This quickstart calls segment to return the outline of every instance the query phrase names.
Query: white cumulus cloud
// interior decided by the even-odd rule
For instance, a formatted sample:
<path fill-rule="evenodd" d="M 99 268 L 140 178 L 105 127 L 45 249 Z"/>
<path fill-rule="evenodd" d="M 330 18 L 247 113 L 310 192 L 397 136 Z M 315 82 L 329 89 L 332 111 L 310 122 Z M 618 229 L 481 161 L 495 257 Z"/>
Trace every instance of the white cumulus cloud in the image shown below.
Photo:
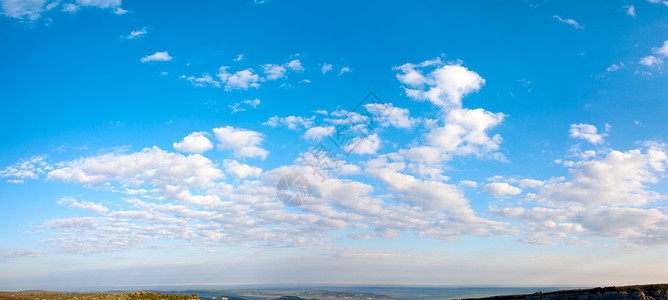
<path fill-rule="evenodd" d="M 571 124 L 569 132 L 570 132 L 570 137 L 582 139 L 586 140 L 594 144 L 598 144 L 603 142 L 606 135 L 605 133 L 598 133 L 598 129 L 594 125 L 583 123 L 578 124 Z"/>
<path fill-rule="evenodd" d="M 546 182 L 538 189 L 538 193 L 529 197 L 535 201 L 556 206 L 564 206 L 577 204 L 586 206 L 597 205 L 642 205 L 661 198 L 661 195 L 648 189 L 648 184 L 657 183 L 668 166 L 668 152 L 665 145 L 651 145 L 645 149 L 635 149 L 624 152 L 612 150 L 603 157 L 587 158 L 578 162 L 564 162 L 564 165 L 570 167 L 570 181 L 562 178 L 555 178 Z"/>
<path fill-rule="evenodd" d="M 46 160 L 45 154 L 40 156 L 35 156 L 27 160 L 24 160 L 7 167 L 3 170 L 0 170 L 0 177 L 7 178 L 7 182 L 14 183 L 24 183 L 24 179 L 36 179 L 42 174 L 52 169 L 52 167 Z"/>
<path fill-rule="evenodd" d="M 286 77 L 285 73 L 289 70 L 298 72 L 305 71 L 301 63 L 297 58 L 288 62 L 282 65 L 274 64 L 268 64 L 262 65 L 262 69 L 266 75 L 266 80 L 275 80 Z"/>
<path fill-rule="evenodd" d="M 372 103 L 364 106 L 367 111 L 371 113 L 376 121 L 378 121 L 382 127 L 387 127 L 392 126 L 398 128 L 410 129 L 417 121 L 411 118 L 410 118 L 408 109 L 396 107 L 390 103 L 386 104 Z"/>
<path fill-rule="evenodd" d="M 640 65 L 641 64 L 647 66 L 652 66 L 659 65 L 663 64 L 663 60 L 652 55 L 647 56 L 643 57 L 639 60 Z"/>
<path fill-rule="evenodd" d="M 304 133 L 304 138 L 311 140 L 320 140 L 324 137 L 330 135 L 334 132 L 335 128 L 334 126 L 327 126 L 323 127 L 321 126 L 317 126 L 309 129 Z"/>
<path fill-rule="evenodd" d="M 529 186 L 537 191 L 526 194 L 525 199 L 531 203 L 531 208 L 519 207 L 490 208 L 491 213 L 500 217 L 518 220 L 522 223 L 521 229 L 526 236 L 522 242 L 537 244 L 556 244 L 560 241 L 566 239 L 577 242 L 582 236 L 613 239 L 617 240 L 618 246 L 630 247 L 639 247 L 668 244 L 668 235 L 664 229 L 668 224 L 668 216 L 664 210 L 644 207 L 648 204 L 666 198 L 657 192 L 650 189 L 650 185 L 658 182 L 663 178 L 668 167 L 668 148 L 665 144 L 654 142 L 645 142 L 642 148 L 626 151 L 609 150 L 594 156 L 586 155 L 576 155 L 583 158 L 579 162 L 567 161 L 562 163 L 570 168 L 568 177 L 554 177 L 544 181 L 529 179 L 520 179 L 520 185 Z M 594 244 L 587 241 L 588 246 Z"/>
<path fill-rule="evenodd" d="M 665 57 L 668 57 L 668 40 L 666 40 L 661 47 L 654 48 L 653 50 L 656 54 L 661 55 Z"/>
<path fill-rule="evenodd" d="M 157 61 L 168 61 L 172 60 L 172 57 L 168 54 L 167 50 L 163 52 L 157 52 L 153 54 L 142 57 L 141 60 L 142 62 Z"/>
<path fill-rule="evenodd" d="M 236 157 L 245 157 L 258 158 L 264 160 L 269 152 L 259 146 L 262 142 L 264 137 L 261 133 L 255 131 L 231 127 L 230 125 L 225 127 L 214 128 L 213 131 L 219 143 L 218 146 L 221 149 L 226 149 L 233 150 Z"/>
<path fill-rule="evenodd" d="M 198 154 L 194 154 L 186 156 L 180 154 L 168 152 L 156 147 L 142 149 L 142 151 L 128 154 L 120 153 L 111 153 L 80 158 L 75 160 L 63 162 L 54 165 L 54 170 L 48 173 L 48 179 L 55 181 L 62 181 L 83 184 L 101 185 L 105 183 L 119 182 L 123 187 L 136 187 L 142 185 L 150 185 L 156 187 L 172 184 L 199 187 L 211 186 L 215 180 L 222 178 L 222 172 L 214 167 L 213 163 L 208 159 Z"/>
<path fill-rule="evenodd" d="M 374 133 L 365 137 L 355 137 L 350 143 L 345 146 L 346 151 L 358 154 L 375 154 L 380 147 L 381 142 L 378 134 Z"/>
<path fill-rule="evenodd" d="M 195 153 L 202 153 L 213 148 L 213 145 L 210 140 L 206 137 L 207 133 L 205 132 L 194 132 L 185 137 L 184 137 L 182 141 L 173 143 L 173 147 L 178 151 L 182 152 Z"/>
<path fill-rule="evenodd" d="M 286 64 L 286 67 L 294 71 L 299 71 L 297 72 L 304 71 L 304 69 L 301 63 L 298 59 L 296 59 L 291 61 Z"/>
<path fill-rule="evenodd" d="M 487 132 L 501 123 L 506 115 L 499 113 L 494 113 L 486 111 L 482 109 L 453 109 L 446 115 L 444 126 L 435 128 L 427 134 L 427 141 L 433 146 L 441 150 L 443 154 L 448 156 L 461 155 L 469 155 L 484 156 L 489 154 L 496 156 L 495 152 L 499 149 L 502 139 L 500 135 L 489 136 Z"/>
<path fill-rule="evenodd" d="M 283 65 L 270 64 L 266 64 L 261 67 L 266 75 L 266 79 L 269 80 L 274 80 L 285 77 L 285 72 L 287 71 L 286 67 L 282 66 Z"/>
<path fill-rule="evenodd" d="M 398 80 L 406 85 L 404 88 L 407 95 L 416 100 L 427 100 L 440 107 L 454 106 L 457 107 L 461 106 L 461 98 L 468 94 L 477 91 L 485 84 L 485 80 L 476 73 L 460 65 L 455 64 L 445 65 L 439 59 L 435 59 L 416 65 L 409 63 L 403 65 L 395 68 L 403 72 L 397 75 Z M 433 68 L 434 66 L 438 67 L 433 70 L 426 73 L 422 70 L 428 68 Z"/>
<path fill-rule="evenodd" d="M 522 189 L 511 185 L 505 182 L 494 182 L 485 185 L 481 188 L 486 192 L 494 196 L 517 195 L 522 193 Z"/>
<path fill-rule="evenodd" d="M 333 69 L 333 67 L 332 65 L 327 63 L 323 63 L 321 68 L 322 74 L 325 74 Z"/>
<path fill-rule="evenodd" d="M 235 160 L 229 160 L 224 163 L 226 173 L 230 174 L 237 178 L 256 177 L 260 176 L 262 172 L 262 169 L 258 167 L 254 167 L 246 164 L 240 163 Z"/>
<path fill-rule="evenodd" d="M 412 161 L 420 163 L 437 164 L 451 159 L 455 156 L 472 155 L 481 158 L 506 159 L 499 151 L 502 138 L 499 134 L 490 134 L 491 130 L 500 124 L 505 119 L 505 114 L 489 112 L 481 108 L 475 109 L 463 108 L 462 97 L 477 91 L 485 84 L 485 80 L 478 74 L 461 65 L 461 62 L 444 64 L 439 57 L 416 64 L 407 63 L 393 69 L 401 71 L 395 76 L 403 84 L 407 96 L 418 101 L 428 101 L 437 107 L 441 117 L 437 119 L 424 119 L 424 126 L 429 130 L 420 140 L 420 144 L 412 145 L 407 149 L 400 149 L 399 154 Z M 408 124 L 407 119 L 402 118 L 404 124 Z"/>
<path fill-rule="evenodd" d="M 217 75 L 225 85 L 225 89 L 229 91 L 229 90 L 240 89 L 246 90 L 250 87 L 258 88 L 261 80 L 258 74 L 254 74 L 252 69 L 247 69 L 233 73 L 230 73 L 226 70 L 230 67 L 225 66 L 221 66 L 219 72 Z"/>
<path fill-rule="evenodd" d="M 664 61 L 663 58 L 668 58 L 668 40 L 666 40 L 661 47 L 656 47 L 652 49 L 653 55 L 649 55 L 641 58 L 639 61 L 640 64 L 650 67 L 663 65 Z"/>

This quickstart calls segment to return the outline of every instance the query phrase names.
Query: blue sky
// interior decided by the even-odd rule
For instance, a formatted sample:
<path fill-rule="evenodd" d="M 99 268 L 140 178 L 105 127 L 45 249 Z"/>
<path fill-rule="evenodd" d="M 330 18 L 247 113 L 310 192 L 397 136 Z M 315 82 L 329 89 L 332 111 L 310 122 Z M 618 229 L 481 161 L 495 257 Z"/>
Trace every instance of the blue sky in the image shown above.
<path fill-rule="evenodd" d="M 668 166 L 667 123 L 668 1 L 410 1 L 220 1 L 2 0 L 0 57 L 3 108 L 0 112 L 0 187 L 1 195 L 0 289 L 91 289 L 155 286 L 208 286 L 342 284 L 567 286 L 612 285 L 658 282 L 667 277 L 668 219 L 666 173 Z M 300 207 L 284 206 L 276 195 L 276 183 L 286 174 L 302 174 L 312 184 L 312 197 Z M 332 138 L 347 128 L 353 132 L 341 151 L 331 148 Z M 313 152 L 318 143 L 329 144 L 329 151 Z M 365 98 L 371 91 L 381 102 Z"/>

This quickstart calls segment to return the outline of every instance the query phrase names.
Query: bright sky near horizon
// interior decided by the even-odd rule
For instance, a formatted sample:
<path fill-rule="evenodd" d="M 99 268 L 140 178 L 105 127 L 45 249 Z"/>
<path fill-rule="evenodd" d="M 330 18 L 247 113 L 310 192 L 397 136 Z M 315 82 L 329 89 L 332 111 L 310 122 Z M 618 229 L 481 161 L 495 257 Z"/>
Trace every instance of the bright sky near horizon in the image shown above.
<path fill-rule="evenodd" d="M 0 164 L 0 290 L 37 289 L 100 289 L 153 286 L 205 286 L 345 284 L 568 286 L 611 285 L 663 282 L 668 276 L 668 144 L 668 0 L 591 1 L 251 1 L 1 0 L 0 55 L 2 94 Z M 311 198 L 301 206 L 286 206 L 279 200 L 276 187 L 282 175 L 300 173 L 312 184 Z"/>

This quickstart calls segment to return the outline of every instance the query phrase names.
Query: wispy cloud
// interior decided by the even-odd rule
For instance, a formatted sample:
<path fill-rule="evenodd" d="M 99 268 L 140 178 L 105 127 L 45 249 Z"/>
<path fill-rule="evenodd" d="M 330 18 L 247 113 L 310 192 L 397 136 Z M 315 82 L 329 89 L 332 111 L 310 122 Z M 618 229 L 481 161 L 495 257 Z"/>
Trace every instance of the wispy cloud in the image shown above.
<path fill-rule="evenodd" d="M 22 249 L 12 249 L 4 248 L 0 247 L 0 257 L 10 258 L 21 257 L 42 256 L 46 253 L 43 251 L 36 250 Z"/>
<path fill-rule="evenodd" d="M 557 15 L 556 15 L 552 17 L 563 23 L 570 25 L 574 28 L 580 30 L 586 29 L 581 25 L 576 21 L 572 19 L 564 19 Z"/>
<path fill-rule="evenodd" d="M 262 102 L 258 99 L 247 99 L 229 106 L 232 111 L 232 113 L 234 113 L 247 110 L 247 108 L 257 108 L 257 106 Z"/>
<path fill-rule="evenodd" d="M 144 28 L 137 30 L 133 31 L 129 34 L 125 36 L 122 36 L 123 38 L 128 39 L 133 39 L 142 37 L 147 34 L 147 30 L 145 26 Z"/>
<path fill-rule="evenodd" d="M 103 214 L 109 211 L 109 209 L 101 204 L 100 203 L 96 203 L 84 201 L 80 201 L 72 197 L 64 197 L 57 201 L 57 204 L 62 205 L 66 205 L 71 208 L 81 209 L 93 212 L 99 214 Z"/>
<path fill-rule="evenodd" d="M 127 10 L 121 8 L 121 0 L 77 0 L 73 3 L 71 2 L 61 3 L 61 1 L 52 1 L 48 2 L 45 0 L 7 0 L 1 2 L 2 14 L 9 17 L 23 21 L 33 22 L 43 17 L 44 14 L 61 6 L 60 10 L 64 12 L 73 13 L 80 11 L 81 8 L 92 7 L 111 10 L 114 14 L 121 15 L 127 13 Z"/>
<path fill-rule="evenodd" d="M 274 116 L 262 124 L 272 127 L 284 126 L 291 130 L 296 130 L 302 128 L 308 129 L 313 127 L 315 116 L 308 118 L 294 116 L 282 117 Z"/>
<path fill-rule="evenodd" d="M 626 9 L 626 14 L 629 16 L 633 17 L 637 17 L 636 16 L 635 6 L 633 5 L 626 5 L 622 7 Z"/>

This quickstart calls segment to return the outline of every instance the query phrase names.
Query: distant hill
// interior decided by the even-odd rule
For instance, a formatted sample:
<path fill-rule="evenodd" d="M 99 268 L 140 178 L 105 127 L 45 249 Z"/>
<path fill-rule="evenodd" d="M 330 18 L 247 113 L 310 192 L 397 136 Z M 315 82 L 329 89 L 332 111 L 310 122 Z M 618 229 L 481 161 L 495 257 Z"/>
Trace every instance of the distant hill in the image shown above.
<path fill-rule="evenodd" d="M 200 299 L 201 300 L 246 300 L 248 299 L 238 297 L 223 295 L 225 296 L 217 296 L 205 297 L 201 296 Z"/>
<path fill-rule="evenodd" d="M 311 299 L 307 299 L 296 296 L 281 296 L 283 297 L 272 299 L 275 300 L 318 300 L 315 298 Z"/>
<path fill-rule="evenodd" d="M 638 285 L 615 287 L 616 286 L 606 287 L 600 287 L 588 289 L 563 290 L 543 293 L 539 292 L 531 294 L 511 295 L 505 295 L 477 298 L 467 298 L 463 300 L 668 300 L 668 284 L 652 284 L 648 285 Z"/>
<path fill-rule="evenodd" d="M 167 291 L 164 293 L 187 293 L 185 294 L 196 293 L 200 298 L 200 300 L 336 300 L 340 299 L 351 300 L 390 300 L 395 298 L 389 296 L 369 293 L 341 291 L 317 290 L 307 290 L 309 291 L 286 289 L 277 290 L 267 289 L 229 289 L 227 290 L 195 290 Z"/>
<path fill-rule="evenodd" d="M 370 300 L 372 299 L 377 300 L 388 299 L 392 299 L 391 297 L 384 295 L 374 294 L 370 293 L 352 292 L 340 291 L 318 290 L 310 290 L 312 291 L 300 292 L 296 293 L 297 298 L 304 299 L 299 297 L 313 298 L 310 300 L 317 299 L 349 299 Z"/>
<path fill-rule="evenodd" d="M 66 293 L 36 290 L 16 292 L 0 292 L 0 300 L 408 300 L 428 300 L 462 298 L 460 300 L 668 300 L 668 284 L 652 284 L 646 285 L 600 287 L 588 289 L 577 289 L 559 290 L 549 289 L 545 292 L 537 292 L 529 294 L 502 295 L 479 298 L 466 298 L 454 296 L 451 290 L 448 296 L 448 289 L 422 289 L 414 290 L 410 293 L 399 294 L 392 288 L 375 289 L 373 294 L 368 289 L 363 292 L 352 290 L 347 291 L 313 290 L 275 289 L 277 290 L 257 289 L 205 290 L 197 291 L 193 290 L 164 292 L 146 291 L 129 292 L 125 291 Z M 459 295 L 480 295 L 479 291 L 474 293 L 470 292 L 459 293 Z M 515 293 L 507 289 L 499 293 Z M 489 295 L 495 293 L 487 291 L 483 295 Z M 385 296 L 382 291 L 390 292 Z M 539 289 L 528 289 L 533 292 Z M 520 293 L 528 290 L 520 289 Z"/>
<path fill-rule="evenodd" d="M 65 293 L 48 291 L 30 290 L 32 291 L 8 292 L 0 292 L 0 300 L 200 300 L 198 296 L 194 294 L 189 295 L 181 294 L 165 294 L 149 292 L 139 291 L 132 293 L 119 294 L 113 293 Z"/>
<path fill-rule="evenodd" d="M 199 297 L 200 300 L 247 300 L 246 298 L 242 298 L 230 296 L 213 296 L 211 297 Z"/>

